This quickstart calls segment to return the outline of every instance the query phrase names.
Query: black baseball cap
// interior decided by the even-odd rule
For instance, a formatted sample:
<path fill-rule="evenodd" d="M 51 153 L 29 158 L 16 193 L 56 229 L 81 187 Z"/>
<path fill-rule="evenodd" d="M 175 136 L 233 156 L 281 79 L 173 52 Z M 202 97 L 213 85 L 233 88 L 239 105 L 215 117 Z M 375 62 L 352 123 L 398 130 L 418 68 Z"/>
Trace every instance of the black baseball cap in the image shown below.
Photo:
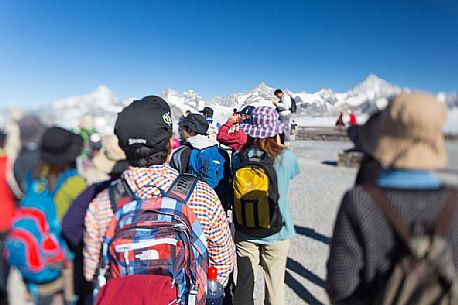
<path fill-rule="evenodd" d="M 204 107 L 203 110 L 199 111 L 199 113 L 201 113 L 207 117 L 213 117 L 213 113 L 214 113 L 212 108 L 208 107 Z"/>
<path fill-rule="evenodd" d="M 244 115 L 250 115 L 251 117 L 253 110 L 256 108 L 253 106 L 247 106 L 245 107 L 241 110 L 238 112 L 237 113 L 237 114 Z"/>
<path fill-rule="evenodd" d="M 75 162 L 77 157 L 83 151 L 83 138 L 79 135 L 60 127 L 49 127 L 44 133 L 41 140 L 40 151 L 40 159 L 50 165 L 55 165 L 57 166 L 64 165 Z"/>
<path fill-rule="evenodd" d="M 198 134 L 206 135 L 209 127 L 209 125 L 205 117 L 199 114 L 191 114 L 184 118 L 181 125 L 184 127 L 188 127 L 190 129 L 194 131 Z"/>
<path fill-rule="evenodd" d="M 143 145 L 153 149 L 158 152 L 164 149 L 172 136 L 172 120 L 170 107 L 165 100 L 157 96 L 147 96 L 140 100 L 136 100 L 126 107 L 118 114 L 113 133 L 117 134 L 119 146 L 124 150 L 128 147 L 134 145 Z"/>

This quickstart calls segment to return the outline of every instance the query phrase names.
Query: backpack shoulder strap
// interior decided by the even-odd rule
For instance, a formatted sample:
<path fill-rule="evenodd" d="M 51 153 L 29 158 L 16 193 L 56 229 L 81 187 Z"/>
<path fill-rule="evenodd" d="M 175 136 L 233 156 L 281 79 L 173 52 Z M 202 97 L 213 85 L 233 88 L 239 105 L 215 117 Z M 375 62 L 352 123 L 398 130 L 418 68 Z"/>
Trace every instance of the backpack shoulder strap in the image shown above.
<path fill-rule="evenodd" d="M 406 242 L 411 238 L 411 234 L 409 228 L 391 203 L 385 195 L 381 188 L 371 184 L 365 184 L 363 187 L 370 195 L 374 200 L 378 207 L 381 209 L 391 225 L 400 238 L 405 242 Z"/>
<path fill-rule="evenodd" d="M 135 194 L 132 191 L 124 179 L 120 178 L 112 182 L 109 188 L 108 187 L 111 206 L 113 213 L 114 213 L 126 203 L 131 201 L 136 198 Z"/>
<path fill-rule="evenodd" d="M 177 149 L 172 156 L 172 158 L 170 162 L 171 167 L 176 169 L 180 174 L 188 173 L 189 171 L 189 161 L 192 148 L 189 144 L 189 143 L 183 145 L 183 147 Z"/>
<path fill-rule="evenodd" d="M 180 174 L 175 180 L 165 195 L 170 198 L 174 199 L 182 203 L 187 203 L 196 185 L 198 180 L 196 176 L 191 174 Z"/>
<path fill-rule="evenodd" d="M 444 237 L 448 234 L 453 220 L 454 219 L 457 206 L 458 196 L 458 189 L 454 188 L 447 188 L 446 201 L 442 210 L 440 214 L 437 219 L 435 227 L 435 234 Z"/>

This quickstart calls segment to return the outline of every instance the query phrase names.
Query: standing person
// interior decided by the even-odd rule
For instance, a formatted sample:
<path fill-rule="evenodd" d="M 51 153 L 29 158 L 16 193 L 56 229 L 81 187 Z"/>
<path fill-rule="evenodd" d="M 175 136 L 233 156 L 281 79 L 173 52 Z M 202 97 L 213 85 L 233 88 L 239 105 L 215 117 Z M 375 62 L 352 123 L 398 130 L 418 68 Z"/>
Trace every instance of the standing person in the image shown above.
<path fill-rule="evenodd" d="M 210 139 L 215 140 L 219 129 L 221 126 L 221 124 L 214 120 L 213 117 L 214 112 L 212 108 L 210 107 L 204 107 L 203 110 L 199 111 L 206 119 L 209 125 L 207 135 Z"/>
<path fill-rule="evenodd" d="M 190 114 L 183 122 L 183 131 L 186 142 L 183 146 L 177 149 L 172 155 L 170 162 L 171 167 L 177 170 L 180 174 L 189 173 L 196 175 L 202 181 L 206 183 L 215 190 L 226 211 L 230 206 L 231 201 L 230 182 L 230 159 L 228 154 L 224 149 L 220 148 L 217 141 L 206 136 L 209 126 L 205 118 L 199 114 Z"/>
<path fill-rule="evenodd" d="M 247 136 L 240 128 L 241 117 L 239 113 L 235 113 L 230 116 L 226 122 L 226 123 L 221 126 L 218 132 L 216 139 L 219 143 L 225 145 L 229 147 L 234 151 L 240 151 L 245 144 L 246 144 Z M 232 132 L 231 129 L 235 129 Z"/>
<path fill-rule="evenodd" d="M 130 166 L 123 174 L 122 178 L 137 197 L 145 199 L 160 195 L 160 189 L 167 191 L 179 175 L 177 171 L 167 164 L 171 154 L 172 119 L 169 105 L 162 98 L 155 96 L 148 96 L 140 100 L 136 100 L 126 107 L 118 115 L 115 126 L 115 134 Z M 218 280 L 225 285 L 234 265 L 234 246 L 224 211 L 216 193 L 205 183 L 198 181 L 187 203 L 188 207 L 194 212 L 202 226 L 206 237 L 209 255 L 209 265 L 218 268 Z M 84 252 L 84 260 L 85 276 L 88 281 L 92 281 L 98 265 L 102 241 L 113 215 L 108 190 L 104 190 L 90 204 L 85 217 Z"/>
<path fill-rule="evenodd" d="M 335 123 L 335 126 L 339 128 L 345 128 L 345 124 L 343 120 L 343 114 L 344 113 L 340 112 L 339 116 Z"/>
<path fill-rule="evenodd" d="M 79 132 L 78 130 L 79 135 L 83 138 L 83 150 L 82 155 L 87 155 L 90 151 L 90 138 L 92 134 L 97 133 L 97 132 L 94 125 L 94 121 L 93 117 L 89 114 L 85 114 L 80 118 L 79 123 Z"/>
<path fill-rule="evenodd" d="M 288 205 L 288 191 L 290 182 L 300 171 L 296 156 L 279 143 L 279 135 L 287 128 L 280 120 L 276 110 L 269 107 L 259 107 L 252 111 L 252 124 L 242 124 L 241 129 L 249 136 L 245 149 L 233 156 L 233 166 L 236 171 L 234 177 L 234 220 L 236 231 L 235 235 L 237 258 L 237 277 L 234 300 L 234 304 L 254 304 L 253 293 L 257 268 L 260 263 L 264 271 L 265 291 L 265 297 L 264 304 L 280 305 L 284 303 L 284 276 L 290 240 L 295 234 L 294 226 Z"/>
<path fill-rule="evenodd" d="M 349 116 L 349 124 L 350 126 L 357 125 L 357 121 L 356 116 L 353 111 L 350 111 Z"/>
<path fill-rule="evenodd" d="M 290 122 L 291 117 L 292 99 L 290 95 L 286 94 L 280 89 L 275 89 L 274 94 L 279 100 L 278 102 L 274 100 L 273 104 L 275 105 L 280 116 L 280 120 L 285 124 L 286 128 L 284 132 L 281 136 L 281 143 L 284 144 L 288 139 L 289 141 Z"/>
<path fill-rule="evenodd" d="M 190 115 L 192 112 L 189 110 L 188 110 L 179 118 L 178 127 L 179 140 L 181 144 L 184 144 L 186 140 L 185 139 L 183 134 L 183 130 L 182 123 L 186 117 Z"/>
<path fill-rule="evenodd" d="M 15 208 L 15 200 L 12 192 L 8 184 L 6 174 L 7 176 L 8 158 L 4 149 L 7 135 L 0 129 L 0 254 L 3 254 L 6 236 L 10 228 L 11 222 Z M 7 282 L 10 267 L 3 255 L 0 258 L 0 305 L 8 305 Z"/>
<path fill-rule="evenodd" d="M 359 140 L 365 151 L 369 152 L 384 168 L 374 184 L 354 187 L 343 196 L 334 227 L 327 267 L 326 289 L 332 304 L 395 304 L 387 299 L 391 294 L 406 301 L 402 304 L 419 304 L 421 300 L 431 300 L 427 304 L 456 304 L 456 298 L 451 302 L 441 302 L 440 298 L 449 292 L 456 291 L 453 287 L 457 284 L 456 269 L 458 262 L 458 202 L 457 193 L 443 186 L 440 180 L 433 175 L 433 170 L 443 168 L 447 162 L 447 154 L 442 130 L 446 117 L 446 107 L 430 95 L 418 92 L 404 93 L 399 94 L 376 118 L 369 121 L 361 130 Z M 433 255 L 431 251 L 438 250 L 438 243 L 451 248 L 441 248 L 439 256 Z M 426 251 L 413 258 L 414 253 L 426 244 L 432 245 L 422 248 Z M 403 283 L 411 283 L 405 290 L 398 289 Z M 431 290 L 433 284 L 437 285 L 437 294 Z M 438 266 L 448 268 L 446 275 Z M 414 268 L 422 266 L 423 271 Z M 442 289 L 443 284 L 449 288 Z"/>
<path fill-rule="evenodd" d="M 13 111 L 10 113 L 10 117 L 5 127 L 5 131 L 7 135 L 7 138 L 4 149 L 6 154 L 8 158 L 7 179 L 8 183 L 16 198 L 21 198 L 23 194 L 20 188 L 17 184 L 14 174 L 13 166 L 19 152 L 21 148 L 20 133 L 18 124 L 19 120 L 23 117 L 23 113 L 20 111 Z"/>
<path fill-rule="evenodd" d="M 35 168 L 39 160 L 39 148 L 42 136 L 46 128 L 45 127 L 40 118 L 34 115 L 26 115 L 18 121 L 19 130 L 21 147 L 18 155 L 13 165 L 14 177 L 17 184 L 22 193 L 19 199 L 22 198 L 24 191 L 27 174 Z"/>
<path fill-rule="evenodd" d="M 62 234 L 67 242 L 71 250 L 76 255 L 73 262 L 74 272 L 74 284 L 75 294 L 78 298 L 75 305 L 93 305 L 93 283 L 85 280 L 83 270 L 83 244 L 84 218 L 90 202 L 95 198 L 98 193 L 108 188 L 113 181 L 119 178 L 124 171 L 128 166 L 126 162 L 124 153 L 118 145 L 118 141 L 115 135 L 109 135 L 102 138 L 103 146 L 101 152 L 94 157 L 94 163 L 100 181 L 90 185 L 74 200 L 64 217 L 62 224 Z"/>
<path fill-rule="evenodd" d="M 46 130 L 42 137 L 39 152 L 40 160 L 33 172 L 27 175 L 24 199 L 20 203 L 19 211 L 13 220 L 12 231 L 8 236 L 7 243 L 7 253 L 8 261 L 19 269 L 36 304 L 43 305 L 51 304 L 55 296 L 59 294 L 64 294 L 65 305 L 74 301 L 71 256 L 61 236 L 61 224 L 63 216 L 72 202 L 86 187 L 84 180 L 78 175 L 75 167 L 77 156 L 81 153 L 83 146 L 83 141 L 80 136 L 60 127 L 51 127 Z M 44 214 L 44 218 L 39 221 L 40 217 L 30 219 L 23 215 L 40 209 Z M 25 239 L 21 238 L 23 230 L 28 231 L 29 237 Z M 28 260 L 27 257 L 34 257 L 36 260 Z M 34 219 L 34 225 L 30 221 Z"/>

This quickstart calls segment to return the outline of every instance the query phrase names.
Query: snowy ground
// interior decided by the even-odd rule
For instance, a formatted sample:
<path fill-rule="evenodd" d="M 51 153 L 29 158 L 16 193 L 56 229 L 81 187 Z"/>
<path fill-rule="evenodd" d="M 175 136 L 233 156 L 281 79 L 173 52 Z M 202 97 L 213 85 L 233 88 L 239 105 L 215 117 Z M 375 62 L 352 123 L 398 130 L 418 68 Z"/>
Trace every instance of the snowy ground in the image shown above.
<path fill-rule="evenodd" d="M 313 305 L 328 304 L 327 298 L 323 289 L 325 276 L 325 265 L 328 254 L 328 246 L 332 231 L 334 219 L 341 197 L 345 190 L 352 186 L 355 177 L 356 169 L 335 167 L 337 155 L 341 149 L 350 147 L 349 142 L 291 142 L 291 150 L 297 154 L 301 169 L 300 175 L 294 179 L 291 185 L 289 195 L 290 206 L 298 235 L 292 240 L 286 272 L 286 304 L 290 305 L 301 304 L 309 304 Z M 449 144 L 450 171 L 442 175 L 451 182 L 458 185 L 458 143 Z M 19 279 L 16 277 L 11 279 L 11 286 L 14 300 L 13 305 L 24 305 L 23 293 L 20 289 Z M 263 296 L 262 282 L 258 281 L 256 292 L 256 304 L 262 304 Z"/>

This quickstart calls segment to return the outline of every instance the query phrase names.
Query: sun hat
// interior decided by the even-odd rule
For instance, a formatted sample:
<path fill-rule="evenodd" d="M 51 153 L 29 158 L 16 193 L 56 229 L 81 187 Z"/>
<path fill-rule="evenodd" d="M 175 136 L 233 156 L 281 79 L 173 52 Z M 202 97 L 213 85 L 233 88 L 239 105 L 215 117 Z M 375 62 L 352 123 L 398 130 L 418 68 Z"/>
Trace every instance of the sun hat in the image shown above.
<path fill-rule="evenodd" d="M 114 133 L 118 136 L 119 145 L 123 150 L 133 145 L 143 145 L 152 149 L 156 152 L 163 150 L 169 142 L 173 131 L 173 125 L 170 107 L 165 100 L 157 96 L 147 96 L 140 100 L 134 101 L 119 113 L 115 124 Z"/>
<path fill-rule="evenodd" d="M 422 170 L 443 168 L 447 162 L 447 153 L 443 133 L 447 112 L 445 105 L 438 102 L 436 98 L 428 94 L 420 92 L 403 92 L 394 98 L 385 109 L 367 121 L 364 127 L 358 130 L 358 137 L 364 150 L 370 154 L 385 167 Z"/>
<path fill-rule="evenodd" d="M 49 127 L 44 133 L 41 141 L 40 150 L 40 159 L 50 165 L 65 165 L 76 161 L 76 159 L 83 149 L 83 138 L 79 135 L 60 127 Z"/>
<path fill-rule="evenodd" d="M 286 127 L 279 119 L 278 112 L 273 108 L 265 106 L 255 108 L 252 112 L 251 120 L 251 124 L 241 124 L 239 128 L 252 138 L 270 138 L 282 133 L 285 131 Z"/>
<path fill-rule="evenodd" d="M 199 114 L 190 114 L 182 120 L 181 126 L 186 127 L 187 127 L 193 131 L 195 131 L 197 134 L 206 135 L 208 130 L 209 126 L 208 122 L 205 117 Z"/>
<path fill-rule="evenodd" d="M 117 138 L 115 134 L 111 135 L 105 136 L 102 139 L 102 148 L 99 153 L 94 156 L 93 161 L 95 168 L 99 171 L 107 175 L 111 173 L 114 167 L 118 161 L 125 160 L 126 157 L 123 150 L 119 147 Z"/>

